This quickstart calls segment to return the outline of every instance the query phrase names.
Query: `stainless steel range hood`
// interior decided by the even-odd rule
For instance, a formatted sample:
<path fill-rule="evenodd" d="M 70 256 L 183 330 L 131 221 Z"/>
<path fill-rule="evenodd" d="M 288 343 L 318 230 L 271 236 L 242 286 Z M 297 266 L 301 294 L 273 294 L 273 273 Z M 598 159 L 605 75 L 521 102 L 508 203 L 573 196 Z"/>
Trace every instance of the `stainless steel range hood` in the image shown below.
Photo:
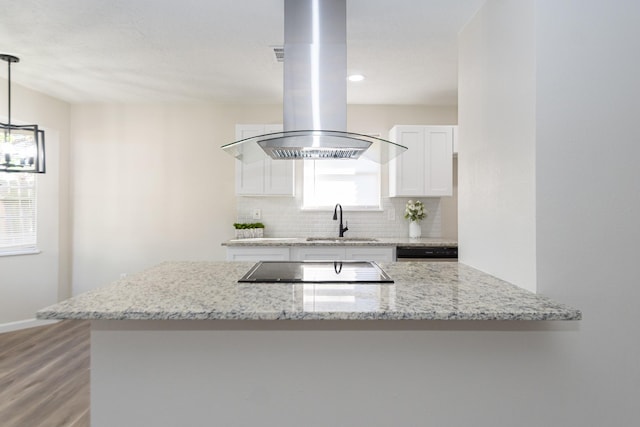
<path fill-rule="evenodd" d="M 392 158 L 405 151 L 405 147 L 380 138 L 346 131 L 346 0 L 285 0 L 284 89 L 284 131 L 249 138 L 221 146 L 225 151 L 247 164 L 262 159 L 266 155 L 274 159 L 356 159 L 362 157 L 384 164 Z"/>

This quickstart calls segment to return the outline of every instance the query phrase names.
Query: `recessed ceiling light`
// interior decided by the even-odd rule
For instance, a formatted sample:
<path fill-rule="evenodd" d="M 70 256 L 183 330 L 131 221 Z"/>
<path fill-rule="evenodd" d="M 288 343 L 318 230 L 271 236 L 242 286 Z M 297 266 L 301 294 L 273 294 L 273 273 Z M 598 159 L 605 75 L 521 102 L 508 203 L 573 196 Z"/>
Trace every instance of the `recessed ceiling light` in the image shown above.
<path fill-rule="evenodd" d="M 352 82 L 358 82 L 364 80 L 365 77 L 363 75 L 359 74 L 354 74 L 349 76 L 348 75 L 348 80 Z"/>

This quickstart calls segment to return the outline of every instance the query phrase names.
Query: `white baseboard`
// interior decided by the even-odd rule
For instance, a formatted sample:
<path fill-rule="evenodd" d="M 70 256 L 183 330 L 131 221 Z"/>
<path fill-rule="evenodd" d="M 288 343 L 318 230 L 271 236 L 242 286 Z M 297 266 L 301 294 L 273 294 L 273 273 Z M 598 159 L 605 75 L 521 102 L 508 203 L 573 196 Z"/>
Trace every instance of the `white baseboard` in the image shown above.
<path fill-rule="evenodd" d="M 47 325 L 55 323 L 60 320 L 41 320 L 33 318 L 34 319 L 30 319 L 0 324 L 0 333 L 10 332 L 28 328 Z"/>

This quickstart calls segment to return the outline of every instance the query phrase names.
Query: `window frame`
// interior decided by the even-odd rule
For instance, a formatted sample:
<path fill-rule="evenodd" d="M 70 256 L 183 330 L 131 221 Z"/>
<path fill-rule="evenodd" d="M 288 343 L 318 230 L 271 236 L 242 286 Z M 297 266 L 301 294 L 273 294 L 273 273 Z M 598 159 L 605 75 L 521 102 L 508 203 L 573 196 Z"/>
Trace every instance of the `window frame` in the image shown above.
<path fill-rule="evenodd" d="M 340 203 L 345 211 L 367 211 L 369 212 L 382 211 L 382 169 L 380 164 L 367 160 L 359 159 L 357 160 L 304 160 L 302 177 L 303 181 L 302 186 L 302 202 L 301 209 L 309 211 L 324 211 L 334 209 L 335 203 Z M 376 187 L 376 194 L 371 200 L 372 204 L 353 204 L 350 200 L 345 201 L 339 194 L 333 196 L 330 202 L 325 196 L 325 202 L 315 203 L 323 198 L 316 195 L 318 186 L 315 183 L 318 177 L 318 172 L 316 169 L 317 162 L 322 162 L 323 166 L 330 162 L 336 166 L 343 164 L 351 167 L 356 161 L 359 166 L 366 162 L 370 164 L 369 170 L 361 171 L 356 171 L 355 174 L 360 176 L 373 175 Z M 340 177 L 345 175 L 344 171 L 333 174 L 334 177 Z M 315 181 L 312 185 L 309 181 L 310 177 Z"/>
<path fill-rule="evenodd" d="M 0 172 L 0 233 L 5 229 L 5 234 L 0 234 L 0 257 L 41 253 L 38 247 L 38 218 L 37 175 L 30 173 Z M 10 206 L 16 211 L 11 215 L 6 212 L 6 208 Z M 11 224 L 18 228 L 22 228 L 21 231 L 10 230 Z M 25 185 L 20 185 L 19 180 L 27 181 Z M 2 203 L 7 201 L 12 202 L 13 207 L 8 203 Z"/>

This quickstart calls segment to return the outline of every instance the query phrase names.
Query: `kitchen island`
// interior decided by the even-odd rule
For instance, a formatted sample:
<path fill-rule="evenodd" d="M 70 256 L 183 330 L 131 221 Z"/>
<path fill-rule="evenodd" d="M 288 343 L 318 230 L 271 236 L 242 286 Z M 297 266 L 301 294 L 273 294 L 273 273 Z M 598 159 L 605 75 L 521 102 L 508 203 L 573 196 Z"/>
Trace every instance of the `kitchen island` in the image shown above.
<path fill-rule="evenodd" d="M 357 425 L 420 425 L 429 407 L 422 402 L 428 394 L 423 388 L 438 376 L 434 359 L 447 354 L 455 358 L 461 344 L 455 338 L 443 341 L 433 334 L 444 331 L 456 331 L 464 342 L 473 331 L 475 339 L 488 330 L 507 330 L 526 335 L 532 332 L 570 331 L 576 327 L 576 322 L 549 322 L 556 320 L 580 320 L 581 312 L 458 263 L 392 263 L 380 265 L 396 282 L 392 284 L 339 284 L 236 283 L 254 263 L 202 262 L 168 262 L 39 311 L 38 319 L 92 319 L 91 358 L 91 426 L 260 425 L 350 426 Z"/>

